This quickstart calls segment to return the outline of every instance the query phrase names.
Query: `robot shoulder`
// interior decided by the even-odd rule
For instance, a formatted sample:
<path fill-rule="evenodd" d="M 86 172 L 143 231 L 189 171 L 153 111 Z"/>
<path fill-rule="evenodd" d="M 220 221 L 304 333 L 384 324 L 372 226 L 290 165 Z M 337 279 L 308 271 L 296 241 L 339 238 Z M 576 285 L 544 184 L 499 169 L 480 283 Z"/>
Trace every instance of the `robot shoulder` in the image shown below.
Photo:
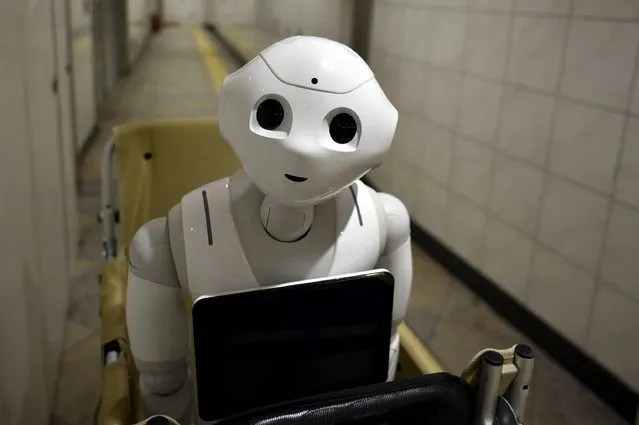
<path fill-rule="evenodd" d="M 178 203 L 169 211 L 168 222 L 169 234 L 173 259 L 179 282 L 181 282 L 182 287 L 186 288 L 188 286 L 186 270 L 187 270 L 186 261 L 186 254 L 182 212 L 182 204 Z"/>
<path fill-rule="evenodd" d="M 383 212 L 385 216 L 386 230 L 386 241 L 384 253 L 391 253 L 406 242 L 410 237 L 410 216 L 406 207 L 402 201 L 395 196 L 385 193 L 378 193 L 377 196 L 383 208 Z"/>
<path fill-rule="evenodd" d="M 179 286 L 172 251 L 169 234 L 169 224 L 166 217 L 154 219 L 146 223 L 137 231 L 130 244 L 129 249 L 129 271 L 136 277 L 156 283 L 168 286 Z"/>
<path fill-rule="evenodd" d="M 220 220 L 219 216 L 225 214 L 216 214 L 216 207 L 228 200 L 228 177 L 205 184 L 185 194 L 179 203 L 172 207 L 168 215 L 168 235 L 174 266 L 180 286 L 185 289 L 189 289 L 187 257 L 187 246 L 191 252 L 198 252 L 204 247 L 209 247 L 202 245 L 211 234 L 213 229 Z M 185 222 L 198 224 L 197 227 L 203 229 L 208 228 L 209 232 L 186 232 L 184 225 Z M 223 224 L 227 226 L 233 223 L 232 219 Z"/>

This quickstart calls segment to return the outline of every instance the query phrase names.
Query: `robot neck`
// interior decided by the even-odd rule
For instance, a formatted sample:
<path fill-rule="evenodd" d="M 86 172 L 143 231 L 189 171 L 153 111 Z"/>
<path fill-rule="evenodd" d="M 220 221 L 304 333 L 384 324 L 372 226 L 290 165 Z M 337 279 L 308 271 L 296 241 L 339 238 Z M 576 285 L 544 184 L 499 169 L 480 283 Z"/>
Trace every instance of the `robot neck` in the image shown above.
<path fill-rule="evenodd" d="M 307 234 L 311 227 L 314 216 L 314 209 L 312 206 L 304 207 L 290 207 L 282 205 L 268 196 L 266 196 L 261 205 L 261 220 L 264 228 L 270 236 L 279 241 L 284 242 L 294 242 L 303 238 Z"/>

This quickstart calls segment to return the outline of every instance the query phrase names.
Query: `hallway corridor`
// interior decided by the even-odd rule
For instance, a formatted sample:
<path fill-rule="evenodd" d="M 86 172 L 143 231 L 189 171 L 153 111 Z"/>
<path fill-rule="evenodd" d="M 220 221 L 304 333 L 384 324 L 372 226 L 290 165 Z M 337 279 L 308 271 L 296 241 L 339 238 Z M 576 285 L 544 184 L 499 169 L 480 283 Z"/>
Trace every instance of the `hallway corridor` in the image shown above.
<path fill-rule="evenodd" d="M 203 62 L 191 28 L 169 28 L 150 40 L 149 44 L 130 75 L 121 80 L 113 96 L 100 114 L 99 134 L 79 169 L 80 215 L 81 239 L 74 280 L 71 286 L 71 304 L 68 315 L 67 333 L 58 394 L 53 420 L 54 425 L 88 425 L 93 423 L 100 392 L 99 299 L 98 277 L 103 264 L 101 252 L 101 227 L 96 218 L 100 208 L 100 157 L 105 144 L 111 135 L 112 126 L 128 122 L 181 117 L 198 117 L 215 115 L 217 111 L 217 96 L 211 88 L 211 81 Z M 227 60 L 228 67 L 233 65 Z"/>
<path fill-rule="evenodd" d="M 201 54 L 202 45 L 198 43 L 197 30 L 184 27 L 167 28 L 150 39 L 148 46 L 130 75 L 121 81 L 108 105 L 100 113 L 100 131 L 80 170 L 81 242 L 73 284 L 62 367 L 53 425 L 92 425 L 100 393 L 99 298 L 98 276 L 103 265 L 101 253 L 101 228 L 96 219 L 100 204 L 100 155 L 113 126 L 126 122 L 181 117 L 213 116 L 217 111 L 217 96 L 213 87 L 216 82 Z M 504 348 L 527 340 L 484 303 L 415 246 L 413 291 L 407 318 L 409 324 L 450 371 L 458 374 L 476 352 L 487 347 Z M 584 388 L 541 351 L 537 356 L 536 372 L 527 415 L 529 425 L 613 425 L 625 423 L 590 392 Z M 221 46 L 211 45 L 228 72 L 238 67 Z M 242 29 L 235 29 L 235 37 L 242 37 Z"/>

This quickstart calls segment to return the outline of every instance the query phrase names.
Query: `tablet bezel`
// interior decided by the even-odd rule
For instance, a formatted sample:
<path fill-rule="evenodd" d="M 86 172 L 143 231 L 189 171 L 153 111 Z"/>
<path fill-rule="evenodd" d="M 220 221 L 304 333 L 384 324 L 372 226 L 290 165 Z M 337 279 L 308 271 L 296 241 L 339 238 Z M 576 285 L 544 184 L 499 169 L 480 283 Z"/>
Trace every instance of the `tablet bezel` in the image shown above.
<path fill-rule="evenodd" d="M 304 285 L 337 285 L 354 280 L 368 280 L 372 279 L 390 286 L 390 293 L 394 296 L 394 276 L 386 269 L 376 269 L 368 271 L 344 274 L 314 279 L 309 279 L 288 283 L 242 290 L 225 292 L 220 294 L 199 296 L 194 302 L 193 307 L 192 321 L 193 331 L 193 340 L 196 368 L 196 383 L 197 381 L 197 368 L 198 350 L 196 342 L 196 338 L 198 334 L 196 320 L 197 317 L 203 317 L 197 312 L 205 307 L 208 311 L 210 301 L 220 302 L 220 298 L 239 295 L 247 293 L 266 291 L 272 292 L 285 290 L 292 287 Z M 198 407 L 198 417 L 202 420 L 209 422 L 220 420 L 228 414 L 214 414 L 210 407 L 206 407 L 204 412 L 202 403 L 215 403 L 215 400 L 201 400 L 199 395 L 202 383 L 198 381 L 197 385 L 198 391 L 197 403 Z M 387 332 L 388 340 L 389 345 L 390 344 L 393 299 L 392 295 L 387 305 L 389 316 Z M 384 380 L 387 373 L 388 365 L 387 361 L 384 370 L 383 380 L 380 369 L 380 376 L 376 378 L 378 381 L 369 383 L 376 383 Z M 228 412 L 229 415 L 241 412 Z M 202 413 L 208 413 L 203 418 Z M 200 358 L 205 354 L 201 353 Z"/>

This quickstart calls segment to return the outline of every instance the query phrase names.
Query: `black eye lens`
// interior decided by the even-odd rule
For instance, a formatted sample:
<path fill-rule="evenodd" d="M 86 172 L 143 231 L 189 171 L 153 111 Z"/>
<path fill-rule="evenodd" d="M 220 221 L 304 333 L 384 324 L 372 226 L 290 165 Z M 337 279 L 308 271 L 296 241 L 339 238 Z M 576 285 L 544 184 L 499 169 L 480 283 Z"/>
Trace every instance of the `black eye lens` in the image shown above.
<path fill-rule="evenodd" d="M 267 99 L 258 106 L 256 114 L 256 118 L 259 125 L 266 130 L 275 130 L 281 125 L 284 119 L 284 109 L 281 103 L 274 99 Z"/>
<path fill-rule="evenodd" d="M 345 144 L 350 142 L 355 136 L 357 132 L 357 124 L 354 118 L 350 115 L 346 113 L 341 113 L 332 118 L 329 125 L 329 130 L 331 138 L 338 144 Z"/>

